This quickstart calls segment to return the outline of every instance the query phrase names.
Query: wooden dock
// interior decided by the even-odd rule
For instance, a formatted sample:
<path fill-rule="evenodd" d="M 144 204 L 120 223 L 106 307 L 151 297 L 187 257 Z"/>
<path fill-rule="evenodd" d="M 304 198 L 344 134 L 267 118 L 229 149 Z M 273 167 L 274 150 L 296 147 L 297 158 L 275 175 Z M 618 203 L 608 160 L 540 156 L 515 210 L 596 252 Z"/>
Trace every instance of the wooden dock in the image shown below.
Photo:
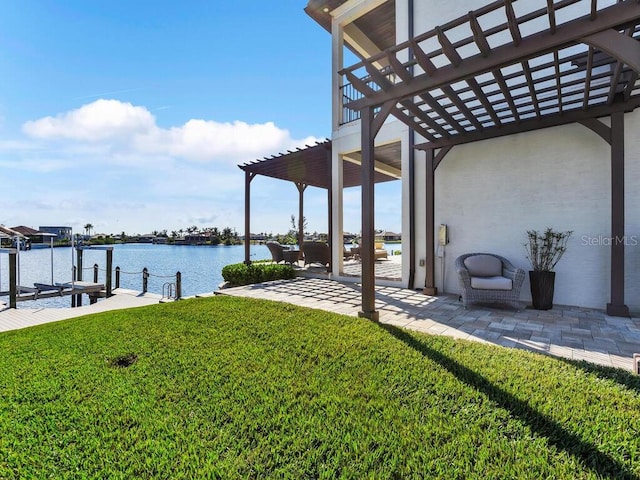
<path fill-rule="evenodd" d="M 130 308 L 160 303 L 162 296 L 157 294 L 145 293 L 120 288 L 114 290 L 112 296 L 93 304 L 72 308 L 24 308 L 2 310 L 3 306 L 0 301 L 0 332 L 20 329 L 51 322 L 59 321 L 99 312 Z"/>

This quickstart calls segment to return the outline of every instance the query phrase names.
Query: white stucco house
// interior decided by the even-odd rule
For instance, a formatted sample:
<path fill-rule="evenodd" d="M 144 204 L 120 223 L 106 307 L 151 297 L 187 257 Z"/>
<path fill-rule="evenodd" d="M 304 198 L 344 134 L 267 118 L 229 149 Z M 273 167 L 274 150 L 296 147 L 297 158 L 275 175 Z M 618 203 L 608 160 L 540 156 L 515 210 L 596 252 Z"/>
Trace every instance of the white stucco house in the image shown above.
<path fill-rule="evenodd" d="M 566 254 L 556 267 L 555 303 L 607 309 L 610 315 L 626 316 L 640 310 L 640 112 L 636 109 L 640 104 L 640 3 L 630 0 L 516 0 L 310 0 L 305 10 L 332 38 L 333 99 L 332 134 L 330 141 L 262 162 L 245 165 L 248 213 L 252 177 L 261 173 L 297 182 L 301 203 L 306 185 L 320 186 L 328 191 L 333 278 L 344 277 L 342 256 L 343 202 L 345 188 L 360 184 L 362 193 L 362 316 L 376 318 L 374 288 L 375 183 L 383 181 L 402 182 L 402 276 L 388 281 L 409 288 L 423 288 L 426 294 L 459 293 L 454 258 L 468 252 L 493 252 L 508 258 L 518 267 L 530 270 L 523 246 L 527 230 L 573 230 Z M 447 225 L 448 244 L 438 245 L 439 225 Z M 282 168 L 288 162 L 307 163 L 305 169 Z M 520 300 L 530 300 L 526 283 Z"/>

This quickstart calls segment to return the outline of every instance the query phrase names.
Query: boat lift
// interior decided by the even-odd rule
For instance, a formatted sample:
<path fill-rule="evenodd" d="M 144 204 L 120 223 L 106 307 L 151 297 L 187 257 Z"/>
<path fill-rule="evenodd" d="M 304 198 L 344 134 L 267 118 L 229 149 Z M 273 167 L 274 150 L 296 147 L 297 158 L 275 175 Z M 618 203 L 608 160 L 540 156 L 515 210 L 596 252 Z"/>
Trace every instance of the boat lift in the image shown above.
<path fill-rule="evenodd" d="M 18 301 L 36 300 L 40 298 L 48 298 L 56 296 L 72 295 L 72 307 L 82 306 L 82 294 L 88 294 L 92 304 L 100 297 L 112 297 L 113 246 L 72 246 L 72 267 L 77 274 L 73 275 L 71 282 L 53 283 L 53 265 L 51 276 L 51 284 L 39 283 L 34 283 L 34 287 L 19 286 L 19 252 L 17 248 L 0 248 L 0 254 L 5 253 L 9 255 L 9 290 L 0 294 L 9 296 L 9 308 L 16 308 Z M 106 250 L 106 280 L 105 284 L 94 282 L 84 282 L 82 276 L 82 262 L 84 250 Z M 77 270 L 73 264 L 73 249 L 76 250 Z"/>

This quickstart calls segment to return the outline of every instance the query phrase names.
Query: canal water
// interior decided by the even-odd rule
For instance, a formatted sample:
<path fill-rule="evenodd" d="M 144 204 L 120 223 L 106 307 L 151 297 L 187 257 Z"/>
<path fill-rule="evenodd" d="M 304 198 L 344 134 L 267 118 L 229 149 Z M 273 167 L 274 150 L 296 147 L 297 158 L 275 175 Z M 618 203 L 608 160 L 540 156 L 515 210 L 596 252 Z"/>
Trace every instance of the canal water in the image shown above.
<path fill-rule="evenodd" d="M 181 272 L 182 282 L 182 295 L 186 296 L 215 291 L 223 281 L 221 270 L 225 265 L 242 262 L 244 258 L 244 245 L 224 246 L 182 246 L 146 244 L 113 244 L 113 268 L 119 266 L 121 270 L 120 287 L 142 291 L 142 271 L 145 267 L 149 270 L 148 291 L 162 295 L 165 284 L 175 282 L 176 272 Z M 32 287 L 35 282 L 47 284 L 59 282 L 69 282 L 72 278 L 72 257 L 75 264 L 75 254 L 70 247 L 53 248 L 53 262 L 51 249 L 45 248 L 19 252 L 19 284 Z M 98 264 L 98 282 L 105 282 L 106 250 L 84 250 L 83 255 L 83 281 L 93 281 L 93 265 Z M 70 307 L 70 297 L 58 297 L 18 303 L 18 308 L 59 307 Z M 9 290 L 8 254 L 0 254 L 0 292 Z M 251 245 L 251 260 L 268 259 L 272 258 L 266 245 Z M 8 297 L 0 297 L 1 300 L 8 301 Z M 115 286 L 115 273 L 112 279 Z"/>

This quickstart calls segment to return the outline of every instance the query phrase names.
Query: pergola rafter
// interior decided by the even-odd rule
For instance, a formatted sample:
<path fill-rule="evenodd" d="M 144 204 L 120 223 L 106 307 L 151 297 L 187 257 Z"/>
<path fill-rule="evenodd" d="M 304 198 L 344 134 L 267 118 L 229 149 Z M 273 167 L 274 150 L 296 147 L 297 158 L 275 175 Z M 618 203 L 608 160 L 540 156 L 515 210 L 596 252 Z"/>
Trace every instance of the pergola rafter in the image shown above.
<path fill-rule="evenodd" d="M 514 2 L 504 0 L 496 2 L 345 69 L 341 72 L 363 96 L 346 106 L 358 110 L 366 106 L 376 107 L 390 101 L 397 102 L 398 109 L 390 113 L 406 124 L 424 126 L 425 148 L 434 140 L 441 144 L 443 138 L 449 138 L 450 144 L 465 143 L 464 135 L 523 121 L 528 118 L 563 114 L 574 109 L 585 109 L 605 103 L 611 106 L 617 93 L 624 92 L 627 100 L 636 93 L 635 82 L 640 71 L 640 49 L 638 27 L 640 20 L 640 6 L 636 0 L 627 0 L 600 9 L 597 2 L 588 2 L 582 17 L 561 23 L 557 20 L 568 8 L 578 8 L 582 2 L 576 0 L 548 1 L 545 8 L 517 15 Z M 525 36 L 522 31 L 533 28 L 528 24 L 544 18 L 547 28 Z M 452 40 L 454 30 L 465 25 L 470 33 L 468 37 Z M 381 58 L 387 59 L 388 65 L 383 74 L 375 66 Z M 434 39 L 440 47 L 427 53 L 422 45 L 433 44 Z M 474 51 L 479 53 L 465 57 L 462 51 Z M 483 29 L 480 22 L 494 25 Z M 397 58 L 410 58 L 401 63 Z"/>

